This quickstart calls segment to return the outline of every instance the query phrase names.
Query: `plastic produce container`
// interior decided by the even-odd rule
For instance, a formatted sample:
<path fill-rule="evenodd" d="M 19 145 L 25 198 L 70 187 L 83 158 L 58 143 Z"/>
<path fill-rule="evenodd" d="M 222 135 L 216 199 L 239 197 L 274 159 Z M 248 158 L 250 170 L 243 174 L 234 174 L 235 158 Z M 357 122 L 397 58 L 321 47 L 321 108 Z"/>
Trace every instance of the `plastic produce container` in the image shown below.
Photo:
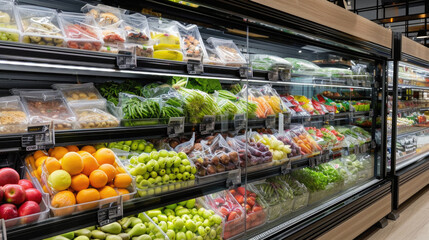
<path fill-rule="evenodd" d="M 297 210 L 307 206 L 308 205 L 309 193 L 305 185 L 301 183 L 292 177 L 291 175 L 287 174 L 288 175 L 284 175 L 277 177 L 285 181 L 290 187 L 293 193 L 294 198 L 293 211 L 297 211 Z"/>
<path fill-rule="evenodd" d="M 204 50 L 205 50 L 203 58 L 203 62 L 204 64 L 215 65 L 224 66 L 225 64 L 222 60 L 217 53 L 215 49 L 206 45 Z"/>
<path fill-rule="evenodd" d="M 279 178 L 272 178 L 256 182 L 249 185 L 252 190 L 262 197 L 263 201 L 266 205 L 268 216 L 268 221 L 270 222 L 282 216 L 284 216 L 291 212 L 292 212 L 294 201 L 293 194 L 289 186 Z"/>
<path fill-rule="evenodd" d="M 106 105 L 106 102 L 103 98 L 102 100 L 92 101 L 78 101 L 72 104 L 71 107 L 76 116 L 77 120 L 77 128 L 83 129 L 92 128 L 108 128 L 115 127 L 119 126 L 120 121 L 116 117 L 111 114 L 107 112 L 105 105 Z"/>
<path fill-rule="evenodd" d="M 239 204 L 244 204 L 244 197 L 247 193 L 247 204 L 251 207 L 247 210 L 246 219 L 246 229 L 248 230 L 258 226 L 262 226 L 267 221 L 268 217 L 268 212 L 267 205 L 259 194 L 255 190 L 255 192 L 250 189 L 246 189 L 243 187 L 239 187 L 229 191 L 234 198 L 236 199 Z"/>
<path fill-rule="evenodd" d="M 14 4 L 13 1 L 0 1 L 0 40 L 5 41 L 9 41 L 16 42 L 20 41 L 21 33 L 21 27 L 18 23 L 17 18 L 18 20 L 17 12 Z"/>
<path fill-rule="evenodd" d="M 244 224 L 244 220 L 245 216 L 243 208 L 231 194 L 228 190 L 223 191 L 208 195 L 205 196 L 206 204 L 212 209 L 219 215 L 223 217 L 225 222 L 224 233 L 223 238 L 227 239 L 240 236 L 244 233 L 245 228 Z"/>
<path fill-rule="evenodd" d="M 100 30 L 96 25 L 95 20 L 93 16 L 79 13 L 60 13 L 59 18 L 66 37 L 65 41 L 68 48 L 87 50 L 94 51 L 99 51 L 103 43 Z"/>
<path fill-rule="evenodd" d="M 4 134 L 21 133 L 27 132 L 28 122 L 27 114 L 24 109 L 23 105 L 20 100 L 19 96 L 9 96 L 0 98 L 0 134 Z"/>
<path fill-rule="evenodd" d="M 48 123 L 52 121 L 54 125 L 55 130 L 60 130 L 73 129 L 75 126 L 76 120 L 75 116 L 64 99 L 59 91 L 54 91 L 20 91 L 19 93 L 23 102 L 23 104 L 28 114 L 28 117 L 30 121 L 30 124 L 44 124 Z"/>
<path fill-rule="evenodd" d="M 126 37 L 126 43 L 132 43 L 145 45 L 150 43 L 151 39 L 150 38 L 149 26 L 148 25 L 147 18 L 143 15 L 139 13 L 136 13 L 128 15 L 122 13 L 121 17 L 124 22 L 123 24 L 124 26 Z"/>
<path fill-rule="evenodd" d="M 181 24 L 178 24 L 178 27 L 181 39 L 181 48 L 183 53 L 184 59 L 185 60 L 200 60 L 201 62 L 204 52 L 205 52 L 204 47 L 205 49 L 204 44 L 198 29 L 198 25 L 191 25 L 185 26 Z"/>
<path fill-rule="evenodd" d="M 149 222 L 152 226 L 152 223 L 154 227 L 151 229 L 154 234 L 156 238 L 154 239 L 165 240 L 170 240 L 166 234 L 162 230 L 147 214 L 143 212 L 139 214 L 139 218 L 144 222 Z M 145 219 L 143 221 L 142 217 L 143 218 Z"/>
<path fill-rule="evenodd" d="M 239 67 L 243 66 L 247 63 L 245 58 L 232 40 L 228 40 L 210 37 L 207 40 L 208 43 L 211 44 L 216 51 L 221 60 L 228 66 Z"/>
<path fill-rule="evenodd" d="M 33 187 L 39 190 L 42 194 L 42 200 L 39 205 L 40 209 L 40 212 L 38 213 L 6 220 L 5 219 L 5 224 L 6 228 L 11 228 L 28 224 L 33 223 L 40 222 L 49 217 L 49 209 L 47 206 L 47 199 L 48 195 L 44 193 L 38 182 L 31 178 L 31 176 L 25 166 L 20 164 L 16 167 L 12 166 L 8 166 L 16 169 L 20 176 L 20 179 L 26 179 L 31 181 L 33 185 Z"/>
<path fill-rule="evenodd" d="M 65 36 L 61 28 L 56 10 L 47 8 L 25 5 L 20 5 L 16 7 L 18 12 L 19 19 L 19 23 L 21 27 L 22 31 L 22 37 L 21 41 L 24 43 L 28 43 L 51 46 L 64 47 L 64 41 Z"/>
<path fill-rule="evenodd" d="M 43 185 L 47 192 L 50 192 L 47 197 L 48 206 L 54 216 L 62 216 L 69 215 L 73 213 L 80 212 L 100 207 L 106 204 L 119 201 L 122 196 L 123 202 L 127 201 L 133 198 L 136 193 L 136 190 L 134 180 L 128 188 L 126 188 L 129 192 L 128 194 L 124 194 L 117 196 L 84 203 L 72 205 L 73 206 L 57 207 L 52 206 L 52 199 L 56 192 L 52 189 L 50 187 L 47 182 L 48 175 L 45 167 L 43 163 L 42 170 L 41 185 Z M 28 169 L 30 173 L 34 173 L 36 171 L 31 164 L 27 161 L 25 161 Z M 122 163 L 118 157 L 116 157 L 116 163 L 120 168 L 126 169 Z M 32 174 L 33 180 L 37 182 L 37 178 Z M 130 174 L 126 172 L 128 175 Z"/>
<path fill-rule="evenodd" d="M 179 31 L 177 27 L 178 22 L 163 19 L 155 18 L 148 18 L 148 22 L 150 31 L 151 39 L 156 42 L 153 46 L 154 48 L 154 52 L 153 56 L 154 58 L 170 60 L 179 61 L 183 61 L 183 54 L 181 50 L 181 40 Z"/>
<path fill-rule="evenodd" d="M 83 84 L 53 84 L 52 87 L 53 88 L 57 90 L 62 91 L 61 92 L 68 103 L 72 104 L 75 102 L 85 100 L 85 101 L 90 100 L 99 100 L 104 99 L 95 87 L 93 83 L 85 83 Z"/>

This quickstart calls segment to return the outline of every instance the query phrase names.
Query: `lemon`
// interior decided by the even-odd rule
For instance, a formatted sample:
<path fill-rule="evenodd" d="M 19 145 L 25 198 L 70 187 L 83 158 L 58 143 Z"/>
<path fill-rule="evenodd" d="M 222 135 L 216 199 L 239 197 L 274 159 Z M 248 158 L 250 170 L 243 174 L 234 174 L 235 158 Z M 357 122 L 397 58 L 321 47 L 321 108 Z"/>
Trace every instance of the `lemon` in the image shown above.
<path fill-rule="evenodd" d="M 68 189 L 71 184 L 71 177 L 69 173 L 67 171 L 63 170 L 56 170 L 49 175 L 48 179 L 48 183 L 52 189 L 53 189 L 57 191 L 61 191 L 67 189 Z"/>

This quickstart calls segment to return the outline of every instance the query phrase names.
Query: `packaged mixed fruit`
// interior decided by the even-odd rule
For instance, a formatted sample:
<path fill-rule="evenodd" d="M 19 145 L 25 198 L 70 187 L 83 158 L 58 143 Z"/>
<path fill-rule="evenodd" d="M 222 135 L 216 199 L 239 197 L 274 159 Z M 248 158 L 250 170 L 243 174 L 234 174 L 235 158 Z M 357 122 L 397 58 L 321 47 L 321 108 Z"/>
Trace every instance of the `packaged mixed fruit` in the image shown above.
<path fill-rule="evenodd" d="M 215 50 L 217 54 L 224 63 L 228 66 L 240 67 L 246 65 L 246 60 L 238 48 L 232 40 L 220 39 L 211 37 L 207 39 L 207 41 Z"/>
<path fill-rule="evenodd" d="M 52 9 L 34 6 L 24 5 L 20 5 L 16 7 L 18 13 L 19 19 L 19 24 L 21 25 L 22 33 L 22 42 L 25 43 L 63 47 L 64 45 L 64 34 L 61 28 L 56 10 Z"/>
<path fill-rule="evenodd" d="M 148 22 L 146 17 L 143 15 L 139 13 L 136 13 L 128 15 L 126 14 L 122 14 L 121 17 L 124 23 L 123 23 L 126 35 L 126 42 L 129 43 L 141 44 L 142 45 L 150 44 L 150 35 Z"/>
<path fill-rule="evenodd" d="M 272 154 L 268 147 L 263 144 L 259 142 L 255 142 L 250 139 L 246 139 L 245 135 L 240 135 L 242 136 L 237 136 L 233 138 L 229 137 L 226 140 L 229 146 L 233 149 L 238 152 L 240 163 L 240 167 L 244 168 L 247 166 L 247 171 L 250 172 L 252 171 L 252 167 L 255 166 L 264 164 L 267 166 L 271 165 L 273 159 Z M 246 163 L 247 160 L 247 164 Z"/>
<path fill-rule="evenodd" d="M 13 1 L 0 1 L 0 40 L 5 41 L 9 41 L 16 42 L 20 41 L 21 31 L 21 27 L 18 23 L 17 19 L 18 19 L 17 11 Z"/>
<path fill-rule="evenodd" d="M 100 50 L 103 44 L 101 33 L 99 29 L 96 25 L 95 20 L 92 15 L 87 15 L 79 13 L 59 13 L 59 19 L 63 29 L 64 29 L 66 39 L 65 40 L 68 48 L 96 51 Z"/>
<path fill-rule="evenodd" d="M 153 47 L 154 49 L 154 58 L 163 59 L 169 60 L 182 61 L 184 57 L 181 48 L 181 37 L 178 28 L 178 23 L 175 21 L 168 20 L 156 18 L 148 18 L 148 22 L 150 31 L 151 39 L 156 42 Z"/>
<path fill-rule="evenodd" d="M 28 121 L 27 117 L 27 113 L 26 113 L 19 97 L 17 96 L 10 96 L 6 97 L 0 97 L 0 134 L 4 134 L 21 133 L 27 132 Z"/>

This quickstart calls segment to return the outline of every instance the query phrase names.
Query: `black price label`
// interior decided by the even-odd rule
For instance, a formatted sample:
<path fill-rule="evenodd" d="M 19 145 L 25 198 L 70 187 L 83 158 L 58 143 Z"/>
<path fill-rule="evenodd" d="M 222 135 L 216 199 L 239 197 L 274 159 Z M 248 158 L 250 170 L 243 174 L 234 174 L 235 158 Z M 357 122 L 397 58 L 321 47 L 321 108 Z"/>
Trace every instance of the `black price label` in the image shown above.
<path fill-rule="evenodd" d="M 167 128 L 167 134 L 170 138 L 172 137 L 176 137 L 179 135 L 184 133 L 184 117 L 173 117 L 169 119 L 169 122 Z"/>
<path fill-rule="evenodd" d="M 286 112 L 285 114 L 284 112 L 284 124 L 287 125 L 291 124 L 292 118 L 292 116 L 290 112 Z"/>
<path fill-rule="evenodd" d="M 228 171 L 228 176 L 226 182 L 226 187 L 229 189 L 233 189 L 241 185 L 241 171 L 240 169 L 236 169 L 234 170 Z"/>
<path fill-rule="evenodd" d="M 253 71 L 252 67 L 240 67 L 239 70 L 239 74 L 241 78 L 253 78 Z"/>
<path fill-rule="evenodd" d="M 242 129 L 245 129 L 246 127 L 246 119 L 245 114 L 235 114 L 234 117 L 234 127 L 236 131 L 238 131 Z"/>
<path fill-rule="evenodd" d="M 276 116 L 274 115 L 269 115 L 265 120 L 265 124 L 266 128 L 273 129 L 276 127 Z"/>
<path fill-rule="evenodd" d="M 119 51 L 117 57 L 117 65 L 119 69 L 133 69 L 137 67 L 137 59 L 135 51 L 135 49 L 132 50 L 134 51 Z"/>
<path fill-rule="evenodd" d="M 122 198 L 122 196 L 121 195 L 117 202 L 108 203 L 103 206 L 101 206 L 97 213 L 98 223 L 99 226 L 103 226 L 117 221 L 121 219 L 122 219 L 123 215 Z"/>
<path fill-rule="evenodd" d="M 315 157 L 315 162 L 316 166 L 322 164 L 322 155 L 319 155 Z"/>
<path fill-rule="evenodd" d="M 200 130 L 200 133 L 203 135 L 210 134 L 214 132 L 215 128 L 215 116 L 213 115 L 205 115 L 203 119 L 199 126 Z"/>
<path fill-rule="evenodd" d="M 291 170 L 291 161 L 289 161 L 285 164 L 281 165 L 280 172 L 281 170 L 281 174 L 286 174 L 290 172 Z"/>
<path fill-rule="evenodd" d="M 53 147 L 55 143 L 55 139 L 52 121 L 50 124 L 34 126 L 29 126 L 26 134 L 22 135 L 21 140 L 21 146 L 27 150 L 25 151 L 32 151 L 49 148 Z"/>
<path fill-rule="evenodd" d="M 204 67 L 201 60 L 197 60 L 189 59 L 187 62 L 187 68 L 188 74 L 193 74 L 191 75 L 199 74 L 203 74 L 204 72 Z"/>
<path fill-rule="evenodd" d="M 312 169 L 313 168 L 316 166 L 315 157 L 314 159 L 313 157 L 309 159 L 309 165 Z"/>

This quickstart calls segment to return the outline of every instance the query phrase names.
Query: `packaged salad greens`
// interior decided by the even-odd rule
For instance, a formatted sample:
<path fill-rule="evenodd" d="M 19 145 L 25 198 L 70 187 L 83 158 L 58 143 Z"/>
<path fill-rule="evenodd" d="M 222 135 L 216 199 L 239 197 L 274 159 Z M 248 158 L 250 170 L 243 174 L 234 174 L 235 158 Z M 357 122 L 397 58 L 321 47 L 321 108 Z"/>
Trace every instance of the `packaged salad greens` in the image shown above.
<path fill-rule="evenodd" d="M 263 54 L 254 54 L 252 55 L 251 56 L 251 64 L 253 69 L 263 70 L 270 71 L 275 69 L 276 68 L 281 68 L 291 70 L 292 66 L 290 62 L 285 59 L 276 56 Z"/>
<path fill-rule="evenodd" d="M 14 1 L 0 1 L 0 40 L 5 41 L 9 41 L 16 42 L 20 41 L 21 31 L 21 27 L 18 23 L 18 17 L 16 8 L 13 2 Z"/>
<path fill-rule="evenodd" d="M 292 64 L 292 74 L 295 75 L 304 75 L 325 77 L 329 75 L 323 73 L 320 67 L 313 63 L 309 61 L 303 59 L 291 58 L 284 58 Z"/>
<path fill-rule="evenodd" d="M 179 24 L 175 21 L 169 20 L 156 18 L 150 17 L 152 18 L 148 18 L 148 22 L 150 31 L 151 39 L 156 42 L 153 47 L 154 47 L 154 58 L 181 61 L 183 60 L 183 55 L 181 49 L 181 40 L 179 31 L 177 25 Z"/>
<path fill-rule="evenodd" d="M 101 33 L 95 23 L 95 19 L 91 15 L 87 15 L 79 13 L 60 13 L 59 16 L 60 24 L 64 30 L 66 39 L 65 38 L 66 46 L 69 48 L 86 50 L 95 51 L 99 51 L 103 43 Z"/>
<path fill-rule="evenodd" d="M 16 7 L 18 13 L 19 21 L 22 31 L 22 42 L 25 43 L 63 47 L 64 45 L 64 34 L 59 22 L 58 16 L 57 12 L 53 9 L 46 8 L 34 6 L 25 5 L 21 5 Z"/>
<path fill-rule="evenodd" d="M 232 40 L 228 40 L 210 37 L 207 41 L 216 51 L 221 60 L 228 66 L 240 67 L 246 65 L 247 63 L 245 58 Z"/>

